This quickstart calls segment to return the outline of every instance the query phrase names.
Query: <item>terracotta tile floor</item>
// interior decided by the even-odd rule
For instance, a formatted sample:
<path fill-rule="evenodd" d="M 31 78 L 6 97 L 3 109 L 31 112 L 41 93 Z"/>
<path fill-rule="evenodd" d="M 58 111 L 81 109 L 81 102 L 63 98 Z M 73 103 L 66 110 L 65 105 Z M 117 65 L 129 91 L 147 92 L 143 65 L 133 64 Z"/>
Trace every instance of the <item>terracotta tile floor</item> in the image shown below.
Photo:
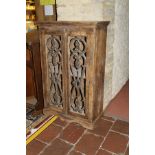
<path fill-rule="evenodd" d="M 103 116 L 96 122 L 96 126 L 94 130 L 89 130 L 82 127 L 76 123 L 70 123 L 63 120 L 59 118 L 54 122 L 33 141 L 27 145 L 27 155 L 129 155 L 129 148 L 128 144 L 129 138 L 129 123 L 127 122 L 129 118 L 128 114 L 129 106 L 129 82 L 127 82 L 116 97 L 112 100 L 109 106 L 106 110 Z"/>
<path fill-rule="evenodd" d="M 129 155 L 128 147 L 129 133 L 129 127 L 128 123 L 111 117 L 102 116 L 96 124 L 96 126 L 94 130 L 89 130 L 84 128 L 78 124 L 76 123 L 70 123 L 65 121 L 61 118 L 59 118 L 54 122 L 44 131 L 37 138 L 27 145 L 27 155 Z"/>
<path fill-rule="evenodd" d="M 126 83 L 120 91 L 113 100 L 112 100 L 107 108 L 104 113 L 106 117 L 107 116 L 110 116 L 120 118 L 120 119 L 125 121 L 129 121 L 129 81 L 126 82 Z"/>

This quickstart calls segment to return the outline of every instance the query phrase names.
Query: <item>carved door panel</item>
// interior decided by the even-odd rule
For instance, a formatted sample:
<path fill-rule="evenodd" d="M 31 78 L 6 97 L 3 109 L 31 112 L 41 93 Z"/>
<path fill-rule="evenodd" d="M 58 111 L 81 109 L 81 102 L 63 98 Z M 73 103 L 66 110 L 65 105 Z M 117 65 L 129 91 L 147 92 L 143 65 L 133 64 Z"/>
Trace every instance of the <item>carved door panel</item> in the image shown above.
<path fill-rule="evenodd" d="M 89 70 L 90 54 L 91 54 L 89 46 L 90 45 L 91 35 L 85 31 L 74 31 L 68 33 L 67 42 L 67 46 L 68 66 L 68 113 L 71 115 L 81 116 L 80 117 L 86 118 L 88 117 L 89 107 L 88 103 L 89 91 L 89 75 L 90 71 Z"/>
<path fill-rule="evenodd" d="M 41 38 L 42 38 L 42 50 L 43 48 L 42 55 L 42 69 L 44 70 L 43 74 L 43 78 L 44 84 L 43 83 L 44 93 L 45 107 L 49 108 L 49 106 L 55 110 L 58 111 L 63 111 L 64 109 L 65 102 L 64 98 L 64 80 L 63 73 L 65 69 L 64 66 L 65 61 L 64 58 L 64 38 L 62 33 L 54 32 L 44 32 Z"/>

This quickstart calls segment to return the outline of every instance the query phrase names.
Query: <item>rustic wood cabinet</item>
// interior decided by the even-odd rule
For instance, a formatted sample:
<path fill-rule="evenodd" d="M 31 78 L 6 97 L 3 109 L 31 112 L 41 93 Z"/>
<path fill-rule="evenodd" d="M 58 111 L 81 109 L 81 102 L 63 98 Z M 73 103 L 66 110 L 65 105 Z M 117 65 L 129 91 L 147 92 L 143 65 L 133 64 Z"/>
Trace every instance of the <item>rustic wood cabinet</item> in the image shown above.
<path fill-rule="evenodd" d="M 31 76 L 27 73 L 27 85 L 30 85 L 28 86 L 26 91 L 27 93 L 27 98 L 31 91 L 31 95 L 35 96 L 37 100 L 37 104 L 35 105 L 35 109 L 34 114 L 36 115 L 42 113 L 44 105 L 43 93 L 42 78 L 40 54 L 40 50 L 39 35 L 38 30 L 34 30 L 32 31 L 27 33 L 26 36 L 26 40 L 27 62 L 26 60 L 27 72 L 28 70 L 29 68 L 32 72 Z M 29 82 L 30 81 L 32 82 Z"/>
<path fill-rule="evenodd" d="M 102 114 L 103 108 L 103 97 L 104 75 L 105 62 L 106 46 L 106 42 L 107 28 L 108 22 L 46 22 L 42 23 L 38 23 L 39 29 L 40 41 L 41 55 L 41 59 L 43 78 L 44 109 L 44 113 L 47 114 L 55 113 L 66 117 L 81 124 L 85 127 L 91 129 L 93 128 L 96 121 Z"/>

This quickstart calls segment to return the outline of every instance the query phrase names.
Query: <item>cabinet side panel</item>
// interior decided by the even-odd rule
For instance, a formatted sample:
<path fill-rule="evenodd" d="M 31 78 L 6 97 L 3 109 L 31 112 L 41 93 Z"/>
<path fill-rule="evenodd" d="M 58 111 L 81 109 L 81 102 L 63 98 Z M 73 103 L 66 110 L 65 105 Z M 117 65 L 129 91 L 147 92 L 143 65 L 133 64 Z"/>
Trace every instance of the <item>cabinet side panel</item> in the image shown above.
<path fill-rule="evenodd" d="M 47 90 L 46 85 L 47 87 L 47 80 L 48 82 L 47 78 L 46 74 L 47 76 L 46 62 L 46 58 L 45 47 L 44 40 L 45 42 L 44 34 L 44 30 L 40 30 L 39 32 L 40 44 L 40 49 L 41 63 L 42 76 L 43 86 L 43 92 L 44 104 L 44 108 L 48 107 L 48 106 L 47 102 L 48 104 Z"/>
<path fill-rule="evenodd" d="M 94 92 L 95 76 L 95 63 L 94 58 L 96 45 L 95 44 L 96 37 L 95 34 L 96 31 L 94 27 L 92 30 L 92 32 L 93 33 L 89 34 L 88 38 L 89 37 L 88 47 L 89 51 L 89 58 L 87 60 L 87 66 L 90 66 L 87 68 L 89 68 L 87 76 L 87 90 L 88 94 L 87 92 L 88 96 L 87 98 L 88 108 L 88 116 L 89 122 L 91 122 L 92 124 L 94 115 L 93 113 L 94 109 Z"/>
<path fill-rule="evenodd" d="M 106 43 L 106 31 L 107 31 L 105 27 L 101 27 L 97 29 L 96 36 L 96 45 L 95 58 L 95 81 L 94 98 L 94 118 L 92 119 L 96 119 L 102 112 L 103 108 L 103 98 L 104 82 L 104 77 L 105 65 Z"/>

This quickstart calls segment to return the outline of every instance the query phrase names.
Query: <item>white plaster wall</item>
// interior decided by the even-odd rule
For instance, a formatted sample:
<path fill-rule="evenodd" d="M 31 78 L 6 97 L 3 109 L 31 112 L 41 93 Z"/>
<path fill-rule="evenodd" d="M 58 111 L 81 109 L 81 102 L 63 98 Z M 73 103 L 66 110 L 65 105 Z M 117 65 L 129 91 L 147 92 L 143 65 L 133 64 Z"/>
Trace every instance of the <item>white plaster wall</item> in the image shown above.
<path fill-rule="evenodd" d="M 114 7 L 114 0 L 57 0 L 57 15 L 58 21 L 101 21 L 105 20 L 105 21 L 110 19 L 113 18 L 113 14 L 114 10 L 113 5 Z"/>
<path fill-rule="evenodd" d="M 116 0 L 115 7 L 115 27 L 114 42 L 113 61 L 113 69 L 112 92 L 112 98 L 115 97 L 115 96 L 126 82 L 128 80 L 129 76 L 129 33 L 129 1 L 127 0 Z"/>
<path fill-rule="evenodd" d="M 111 99 L 116 95 L 128 78 L 128 0 L 57 0 L 57 9 L 58 21 L 110 21 L 110 25 L 108 26 L 107 37 L 106 60 L 105 74 L 104 93 L 104 102 L 103 109 L 105 109 L 108 105 Z"/>

